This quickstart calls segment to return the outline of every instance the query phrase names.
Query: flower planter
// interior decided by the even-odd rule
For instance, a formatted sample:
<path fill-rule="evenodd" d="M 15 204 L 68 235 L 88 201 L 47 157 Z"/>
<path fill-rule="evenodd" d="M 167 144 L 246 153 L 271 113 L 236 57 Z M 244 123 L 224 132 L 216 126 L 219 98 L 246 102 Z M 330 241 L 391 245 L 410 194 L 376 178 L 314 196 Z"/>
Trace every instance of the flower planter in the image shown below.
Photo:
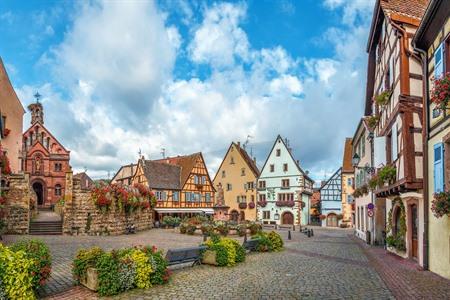
<path fill-rule="evenodd" d="M 81 279 L 80 282 L 82 285 L 93 291 L 97 291 L 98 289 L 98 272 L 96 268 L 87 268 L 86 273 L 86 277 L 85 279 Z"/>
<path fill-rule="evenodd" d="M 258 203 L 257 204 L 261 207 L 266 207 L 267 203 L 266 201 L 258 201 Z"/>
<path fill-rule="evenodd" d="M 205 264 L 213 265 L 217 266 L 218 265 L 216 259 L 216 251 L 210 250 L 205 250 L 202 257 L 202 263 Z"/>
<path fill-rule="evenodd" d="M 250 209 L 254 209 L 255 207 L 255 203 L 254 202 L 250 202 L 248 206 Z"/>
<path fill-rule="evenodd" d="M 246 203 L 242 202 L 244 203 L 239 203 L 239 208 L 242 209 L 246 209 L 247 207 L 247 203 Z"/>

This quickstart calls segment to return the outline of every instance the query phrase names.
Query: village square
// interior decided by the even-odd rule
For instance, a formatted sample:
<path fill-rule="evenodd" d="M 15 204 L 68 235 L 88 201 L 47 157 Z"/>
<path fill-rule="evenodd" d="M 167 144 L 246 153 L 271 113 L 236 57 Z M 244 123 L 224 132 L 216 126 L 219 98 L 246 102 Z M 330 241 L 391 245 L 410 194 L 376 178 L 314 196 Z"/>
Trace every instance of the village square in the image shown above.
<path fill-rule="evenodd" d="M 59 46 L 51 45 L 34 68 L 52 64 L 52 83 L 30 86 L 14 64 L 20 65 L 10 47 L 0 45 L 0 299 L 450 299 L 450 0 L 325 1 L 315 5 L 343 24 L 365 48 L 358 47 L 341 56 L 356 55 L 363 57 L 362 72 L 351 71 L 339 57 L 306 63 L 299 73 L 318 72 L 318 75 L 295 75 L 298 60 L 289 58 L 283 48 L 257 50 L 253 38 L 252 12 L 261 17 L 282 2 L 200 3 L 194 1 L 94 1 L 51 5 L 45 18 L 33 18 L 34 26 L 54 18 L 68 23 L 48 25 L 40 32 L 63 40 Z M 38 9 L 27 5 L 23 10 L 11 3 L 0 4 L 0 24 L 23 24 L 14 12 Z M 309 9 L 305 3 L 293 5 L 291 1 L 284 1 L 278 22 Z M 327 102 L 313 104 L 321 110 L 309 110 L 310 85 L 314 85 L 314 97 L 330 97 Z M 326 31 L 329 44 L 339 35 L 339 39 L 351 38 L 342 28 Z M 338 101 L 353 101 L 344 109 L 333 107 L 333 83 L 338 91 Z M 355 46 L 334 40 L 336 50 Z M 137 49 L 141 38 L 148 41 L 142 55 Z M 61 11 L 73 10 L 70 23 Z M 183 78 L 177 72 L 186 72 L 193 78 Z M 194 64 L 208 64 L 207 72 Z M 167 70 L 160 66 L 171 61 Z"/>

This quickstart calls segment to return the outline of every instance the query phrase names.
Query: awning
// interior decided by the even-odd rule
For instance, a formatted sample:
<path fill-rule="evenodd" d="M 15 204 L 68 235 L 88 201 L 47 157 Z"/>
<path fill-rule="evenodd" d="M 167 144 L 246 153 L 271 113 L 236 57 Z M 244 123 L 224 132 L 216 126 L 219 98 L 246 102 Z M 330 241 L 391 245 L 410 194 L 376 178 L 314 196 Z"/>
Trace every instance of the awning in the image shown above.
<path fill-rule="evenodd" d="M 155 210 L 159 213 L 197 213 L 214 214 L 214 210 L 211 208 L 155 208 Z"/>

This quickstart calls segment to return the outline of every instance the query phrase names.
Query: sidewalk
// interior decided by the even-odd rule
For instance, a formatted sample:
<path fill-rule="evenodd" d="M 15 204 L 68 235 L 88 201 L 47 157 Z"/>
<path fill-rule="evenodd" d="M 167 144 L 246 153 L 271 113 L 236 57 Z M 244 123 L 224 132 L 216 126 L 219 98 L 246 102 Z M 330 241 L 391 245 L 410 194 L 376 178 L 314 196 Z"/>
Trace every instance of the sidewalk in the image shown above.
<path fill-rule="evenodd" d="M 367 257 L 371 266 L 375 269 L 392 293 L 398 299 L 450 299 L 450 280 L 444 278 L 432 272 L 421 270 L 418 264 L 410 260 L 401 258 L 396 255 L 391 253 L 380 247 L 369 246 L 359 239 L 351 235 L 351 239 L 355 241 Z"/>

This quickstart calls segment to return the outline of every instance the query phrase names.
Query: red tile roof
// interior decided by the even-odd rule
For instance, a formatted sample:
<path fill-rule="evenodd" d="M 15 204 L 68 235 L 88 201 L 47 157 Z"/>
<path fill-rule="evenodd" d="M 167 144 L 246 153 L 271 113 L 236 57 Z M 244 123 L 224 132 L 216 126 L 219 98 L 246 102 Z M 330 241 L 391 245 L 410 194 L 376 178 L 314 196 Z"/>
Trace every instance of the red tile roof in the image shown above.
<path fill-rule="evenodd" d="M 169 157 L 164 159 L 154 160 L 156 162 L 163 162 L 181 167 L 181 186 L 183 186 L 186 182 L 189 177 L 190 174 L 195 165 L 198 158 L 202 156 L 200 152 L 189 155 L 173 157 Z"/>
<path fill-rule="evenodd" d="M 343 163 L 342 172 L 347 173 L 353 173 L 354 171 L 354 169 L 352 163 L 352 138 L 346 138 L 345 143 L 344 150 Z"/>
<path fill-rule="evenodd" d="M 380 4 L 383 10 L 387 14 L 393 12 L 401 14 L 418 19 L 421 19 L 427 7 L 429 0 L 380 0 Z"/>

